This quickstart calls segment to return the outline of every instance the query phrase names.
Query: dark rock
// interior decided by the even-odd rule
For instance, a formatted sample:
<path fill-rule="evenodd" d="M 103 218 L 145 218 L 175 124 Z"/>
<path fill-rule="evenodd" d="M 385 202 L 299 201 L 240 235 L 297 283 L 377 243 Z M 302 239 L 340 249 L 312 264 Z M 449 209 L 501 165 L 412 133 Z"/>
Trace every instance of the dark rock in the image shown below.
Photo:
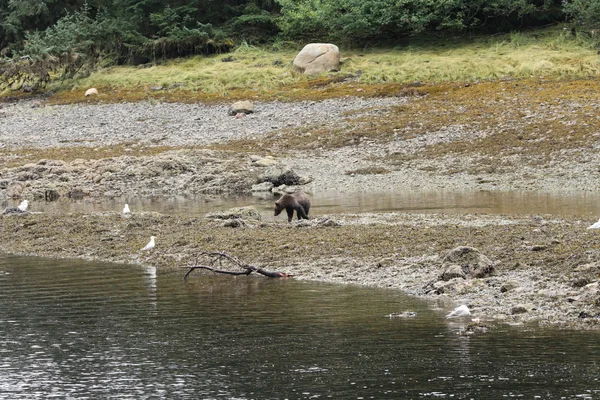
<path fill-rule="evenodd" d="M 581 288 L 591 283 L 592 283 L 589 278 L 584 277 L 582 278 L 577 278 L 572 281 L 571 280 L 571 285 L 576 288 Z"/>
<path fill-rule="evenodd" d="M 291 186 L 298 185 L 302 185 L 310 182 L 310 179 L 299 175 L 291 169 L 287 169 L 282 172 L 272 175 L 265 176 L 261 177 L 257 183 L 271 182 L 275 188 L 282 185 Z"/>
<path fill-rule="evenodd" d="M 2 213 L 2 215 L 8 215 L 6 216 L 15 215 L 23 215 L 29 213 L 26 211 L 22 211 L 16 207 L 8 207 L 10 208 L 6 208 Z"/>
<path fill-rule="evenodd" d="M 528 312 L 528 310 L 525 306 L 521 305 L 517 305 L 511 308 L 511 314 L 514 315 L 519 314 L 523 314 Z"/>
<path fill-rule="evenodd" d="M 487 333 L 490 329 L 490 327 L 480 322 L 469 322 L 466 328 L 466 333 L 469 334 L 476 334 Z"/>
<path fill-rule="evenodd" d="M 506 282 L 502 284 L 500 288 L 500 292 L 505 293 L 515 289 L 517 286 L 518 288 L 518 284 L 514 282 Z"/>
<path fill-rule="evenodd" d="M 461 278 L 466 279 L 466 276 L 461 266 L 457 264 L 454 264 L 447 266 L 440 276 L 440 279 L 444 281 L 448 281 L 455 278 Z"/>
<path fill-rule="evenodd" d="M 585 311 L 583 311 L 579 313 L 578 318 L 583 319 L 589 318 L 593 318 L 594 316 L 591 314 Z"/>
<path fill-rule="evenodd" d="M 53 201 L 58 200 L 58 199 L 60 196 L 59 192 L 55 189 L 48 189 L 44 191 L 44 199 L 47 201 Z"/>

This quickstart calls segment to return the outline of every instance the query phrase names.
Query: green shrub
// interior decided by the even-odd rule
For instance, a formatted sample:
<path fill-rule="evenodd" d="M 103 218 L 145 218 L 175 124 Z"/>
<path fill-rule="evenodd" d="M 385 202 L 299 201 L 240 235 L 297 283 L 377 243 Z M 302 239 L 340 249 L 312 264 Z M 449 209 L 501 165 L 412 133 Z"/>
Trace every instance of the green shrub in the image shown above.
<path fill-rule="evenodd" d="M 563 8 L 567 16 L 571 18 L 575 26 L 583 30 L 594 31 L 600 29 L 600 0 L 573 0 L 564 2 Z"/>
<path fill-rule="evenodd" d="M 286 37 L 301 38 L 328 38 L 345 41 L 361 41 L 373 38 L 392 38 L 427 31 L 443 30 L 458 31 L 476 27 L 497 30 L 505 30 L 521 23 L 526 20 L 533 24 L 551 21 L 557 16 L 550 12 L 553 8 L 553 0 L 432 0 L 277 0 L 281 6 L 282 15 L 279 21 L 279 26 Z"/>

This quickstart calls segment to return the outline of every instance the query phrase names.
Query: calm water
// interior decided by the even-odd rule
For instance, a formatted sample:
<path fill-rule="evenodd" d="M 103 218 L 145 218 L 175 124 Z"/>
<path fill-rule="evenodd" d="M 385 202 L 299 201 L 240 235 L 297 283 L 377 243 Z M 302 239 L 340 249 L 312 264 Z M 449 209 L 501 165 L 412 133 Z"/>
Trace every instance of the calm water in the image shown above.
<path fill-rule="evenodd" d="M 448 324 L 443 317 L 445 310 L 431 308 L 429 304 L 394 291 L 253 277 L 193 276 L 184 284 L 181 273 L 161 274 L 142 267 L 0 256 L 0 399 L 320 399 L 402 399 L 443 397 L 463 399 L 538 398 L 600 398 L 600 333 L 500 328 L 486 335 L 466 337 L 457 335 L 461 323 Z M 417 318 L 391 319 L 385 315 L 408 310 L 418 312 Z"/>
<path fill-rule="evenodd" d="M 318 193 L 312 196 L 311 215 L 333 214 L 337 213 L 390 212 L 409 212 L 426 213 L 430 212 L 459 213 L 513 214 L 529 215 L 534 214 L 575 215 L 590 218 L 595 221 L 600 214 L 600 193 L 586 193 L 553 195 L 545 193 L 510 191 L 511 192 L 422 190 L 412 190 L 402 192 L 362 193 L 356 192 L 342 195 L 335 193 Z M 104 200 L 100 202 L 89 200 L 47 202 L 35 201 L 30 203 L 31 211 L 54 212 L 76 212 L 121 211 L 124 203 L 128 203 L 132 210 L 155 211 L 167 214 L 201 214 L 212 211 L 251 205 L 255 206 L 267 220 L 272 218 L 273 201 L 278 197 L 267 195 L 263 198 L 249 196 L 243 197 L 211 197 L 201 196 L 193 197 L 123 198 L 116 200 Z M 0 202 L 0 208 L 18 205 L 19 201 Z"/>

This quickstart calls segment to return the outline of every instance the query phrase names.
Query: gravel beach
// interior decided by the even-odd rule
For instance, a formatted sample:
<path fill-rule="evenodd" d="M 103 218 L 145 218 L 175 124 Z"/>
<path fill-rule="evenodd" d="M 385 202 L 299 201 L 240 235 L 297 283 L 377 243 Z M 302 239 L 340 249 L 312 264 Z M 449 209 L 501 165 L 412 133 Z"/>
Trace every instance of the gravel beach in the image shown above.
<path fill-rule="evenodd" d="M 5 105 L 0 112 L 0 148 L 34 148 L 80 146 L 98 147 L 138 141 L 176 147 L 205 145 L 222 141 L 257 137 L 273 131 L 315 124 L 332 124 L 337 121 L 346 113 L 359 112 L 354 116 L 370 115 L 395 105 L 405 103 L 407 99 L 393 98 L 370 99 L 353 98 L 294 103 L 276 102 L 255 103 L 256 112 L 239 119 L 228 115 L 229 104 L 213 105 L 146 102 L 91 105 L 84 104 L 41 106 L 39 102 L 25 101 Z"/>

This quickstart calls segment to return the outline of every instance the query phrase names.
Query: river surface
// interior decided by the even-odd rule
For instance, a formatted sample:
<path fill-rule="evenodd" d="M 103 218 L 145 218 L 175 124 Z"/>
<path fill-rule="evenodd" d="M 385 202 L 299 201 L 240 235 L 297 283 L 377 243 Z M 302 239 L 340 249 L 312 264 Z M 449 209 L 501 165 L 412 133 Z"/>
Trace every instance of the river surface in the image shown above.
<path fill-rule="evenodd" d="M 476 213 L 526 215 L 535 214 L 574 215 L 588 218 L 595 222 L 600 215 L 600 194 L 580 192 L 574 195 L 511 191 L 473 191 L 411 190 L 399 192 L 390 191 L 379 193 L 348 193 L 341 195 L 337 193 L 317 193 L 311 196 L 312 201 L 311 216 L 341 213 L 389 212 L 439 213 Z M 30 202 L 30 210 L 35 211 L 61 213 L 68 212 L 80 212 L 121 211 L 124 204 L 128 203 L 132 211 L 153 211 L 174 215 L 195 215 L 242 206 L 255 206 L 266 220 L 273 219 L 273 203 L 278 197 L 264 192 L 260 197 L 254 196 L 228 197 L 211 196 L 138 198 L 122 198 L 110 200 L 62 200 L 54 202 L 34 201 Z M 0 207 L 17 206 L 19 201 L 1 202 Z"/>
<path fill-rule="evenodd" d="M 545 399 L 600 398 L 600 332 L 555 331 L 524 327 L 498 326 L 486 335 L 459 336 L 465 322 L 444 319 L 448 308 L 404 295 L 398 291 L 268 278 L 258 276 L 230 277 L 192 273 L 187 282 L 182 281 L 183 272 L 156 273 L 153 268 L 67 260 L 0 256 L 0 399 L 375 399 L 457 398 L 464 399 L 540 398 Z M 389 318 L 390 313 L 417 312 L 413 318 Z"/>

